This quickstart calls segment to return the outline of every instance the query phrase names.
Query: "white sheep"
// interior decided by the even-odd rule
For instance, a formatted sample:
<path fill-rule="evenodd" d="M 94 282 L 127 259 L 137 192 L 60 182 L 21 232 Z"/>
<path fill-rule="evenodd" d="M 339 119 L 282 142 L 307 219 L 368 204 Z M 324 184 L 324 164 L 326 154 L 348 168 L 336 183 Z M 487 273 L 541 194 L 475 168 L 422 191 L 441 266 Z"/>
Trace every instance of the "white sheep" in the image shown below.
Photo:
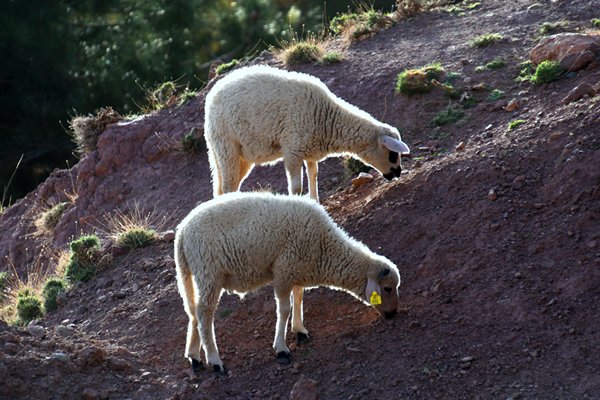
<path fill-rule="evenodd" d="M 317 78 L 306 74 L 281 70 L 262 65 L 234 70 L 215 84 L 206 97 L 205 108 L 205 135 L 212 174 L 214 196 L 238 190 L 255 164 L 268 164 L 283 159 L 287 175 L 289 194 L 302 194 L 302 162 L 306 165 L 310 196 L 318 201 L 317 175 L 318 169 L 317 163 L 331 155 L 348 154 L 353 155 L 378 170 L 389 180 L 400 176 L 401 170 L 400 154 L 410 153 L 409 147 L 402 141 L 396 128 L 378 121 L 367 113 L 337 97 Z"/>
<path fill-rule="evenodd" d="M 366 303 L 372 305 L 388 319 L 396 314 L 400 277 L 397 267 L 387 258 L 373 253 L 363 244 L 351 238 L 333 222 L 324 209 L 313 200 L 299 196 L 284 196 L 267 193 L 237 193 L 220 196 L 195 208 L 178 226 L 175 239 L 175 259 L 178 287 L 189 319 L 185 355 L 191 362 L 193 370 L 197 372 L 202 366 L 200 353 L 203 346 L 207 362 L 217 372 L 226 373 L 216 345 L 214 333 L 214 315 L 223 290 L 241 295 L 272 283 L 277 305 L 277 321 L 273 347 L 277 355 L 277 361 L 286 364 L 290 362 L 291 356 L 285 340 L 288 319 L 291 307 L 289 298 L 293 297 L 292 331 L 297 333 L 299 341 L 309 335 L 303 324 L 302 297 L 304 287 L 326 286 L 346 291 Z"/>

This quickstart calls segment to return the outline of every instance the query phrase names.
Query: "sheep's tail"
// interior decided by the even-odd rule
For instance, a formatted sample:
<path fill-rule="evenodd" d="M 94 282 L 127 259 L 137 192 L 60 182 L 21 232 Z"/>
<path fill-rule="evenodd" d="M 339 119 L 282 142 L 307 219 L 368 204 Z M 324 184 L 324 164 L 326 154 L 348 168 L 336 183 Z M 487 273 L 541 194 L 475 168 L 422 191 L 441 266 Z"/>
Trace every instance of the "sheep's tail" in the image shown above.
<path fill-rule="evenodd" d="M 179 231 L 175 238 L 175 262 L 178 288 L 184 304 L 184 308 L 186 312 L 190 317 L 195 316 L 195 298 L 193 276 L 184 253 L 183 241 Z"/>

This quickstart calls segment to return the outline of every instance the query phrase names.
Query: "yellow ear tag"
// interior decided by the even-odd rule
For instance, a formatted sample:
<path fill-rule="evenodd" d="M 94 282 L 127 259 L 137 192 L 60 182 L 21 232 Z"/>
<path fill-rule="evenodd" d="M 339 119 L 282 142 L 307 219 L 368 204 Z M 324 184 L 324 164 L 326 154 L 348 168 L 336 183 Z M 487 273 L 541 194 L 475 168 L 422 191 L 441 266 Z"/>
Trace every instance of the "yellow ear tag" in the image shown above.
<path fill-rule="evenodd" d="M 376 291 L 373 291 L 370 297 L 370 304 L 373 305 L 377 305 L 382 304 L 381 297 Z"/>

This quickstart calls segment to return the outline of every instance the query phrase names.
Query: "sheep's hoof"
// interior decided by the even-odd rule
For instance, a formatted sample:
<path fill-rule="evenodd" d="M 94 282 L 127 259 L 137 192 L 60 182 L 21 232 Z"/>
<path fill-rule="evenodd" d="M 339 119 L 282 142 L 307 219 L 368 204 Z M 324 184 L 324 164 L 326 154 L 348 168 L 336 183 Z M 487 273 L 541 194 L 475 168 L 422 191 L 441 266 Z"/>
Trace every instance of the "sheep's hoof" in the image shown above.
<path fill-rule="evenodd" d="M 213 365 L 213 371 L 217 374 L 225 376 L 228 374 L 228 371 L 223 364 L 222 366 L 217 365 Z"/>
<path fill-rule="evenodd" d="M 287 365 L 291 363 L 291 354 L 287 352 L 283 351 L 277 353 L 276 359 L 278 363 L 283 365 Z"/>
<path fill-rule="evenodd" d="M 193 372 L 196 373 L 196 374 L 205 369 L 204 364 L 200 361 L 194 359 L 190 357 L 190 360 Z"/>
<path fill-rule="evenodd" d="M 307 343 L 311 340 L 308 334 L 302 333 L 303 332 L 298 332 L 297 335 L 297 343 L 298 345 L 302 345 Z"/>

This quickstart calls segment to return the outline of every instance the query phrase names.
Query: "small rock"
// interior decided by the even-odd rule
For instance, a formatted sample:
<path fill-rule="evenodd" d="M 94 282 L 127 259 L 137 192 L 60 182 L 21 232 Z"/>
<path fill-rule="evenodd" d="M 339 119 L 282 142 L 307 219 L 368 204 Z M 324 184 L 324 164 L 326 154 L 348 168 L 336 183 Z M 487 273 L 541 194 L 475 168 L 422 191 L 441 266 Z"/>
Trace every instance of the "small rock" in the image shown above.
<path fill-rule="evenodd" d="M 302 375 L 298 381 L 294 385 L 291 391 L 290 396 L 290 400 L 316 400 L 320 399 L 320 396 L 317 382 Z"/>
<path fill-rule="evenodd" d="M 58 361 L 62 363 L 65 363 L 69 361 L 69 357 L 64 353 L 60 351 L 56 351 L 48 358 L 51 360 L 53 360 Z"/>
<path fill-rule="evenodd" d="M 597 244 L 596 240 L 591 240 L 586 242 L 586 246 L 590 249 L 592 249 L 596 248 Z"/>
<path fill-rule="evenodd" d="M 474 359 L 474 357 L 470 356 L 467 356 L 462 358 L 461 359 L 460 361 L 463 363 L 465 363 L 472 362 Z"/>
<path fill-rule="evenodd" d="M 63 325 L 59 325 L 55 330 L 55 334 L 62 337 L 69 337 L 73 335 L 75 331 L 74 329 Z"/>
<path fill-rule="evenodd" d="M 12 355 L 16 355 L 18 352 L 19 348 L 17 344 L 10 342 L 8 342 L 4 344 L 3 351 L 5 354 Z"/>
<path fill-rule="evenodd" d="M 521 189 L 523 186 L 526 180 L 526 177 L 523 175 L 518 175 L 513 181 L 511 185 L 513 188 L 514 189 Z"/>
<path fill-rule="evenodd" d="M 95 400 L 99 399 L 99 395 L 97 391 L 95 389 L 91 388 L 85 388 L 82 394 L 82 398 L 85 400 Z"/>
<path fill-rule="evenodd" d="M 554 142 L 558 140 L 562 137 L 562 134 L 557 132 L 553 132 L 555 133 L 550 134 L 548 138 L 548 143 L 550 143 Z"/>
<path fill-rule="evenodd" d="M 506 105 L 505 110 L 508 112 L 512 112 L 520 108 L 520 105 L 516 99 L 513 99 L 509 101 L 510 102 Z"/>
<path fill-rule="evenodd" d="M 352 185 L 356 187 L 360 186 L 372 181 L 374 179 L 372 175 L 368 173 L 362 172 L 358 175 L 359 176 L 352 180 Z"/>
<path fill-rule="evenodd" d="M 32 336 L 38 338 L 42 338 L 46 335 L 46 331 L 43 327 L 36 325 L 29 325 L 27 329 L 27 332 Z"/>
<path fill-rule="evenodd" d="M 169 242 L 173 241 L 175 237 L 175 231 L 173 230 L 169 230 L 159 234 L 159 239 L 160 241 Z"/>
<path fill-rule="evenodd" d="M 111 356 L 106 359 L 106 363 L 109 368 L 115 371 L 123 371 L 127 370 L 131 368 L 131 365 L 126 361 L 120 358 Z"/>
<path fill-rule="evenodd" d="M 496 195 L 494 188 L 490 189 L 487 196 L 489 200 L 494 201 L 497 199 L 497 193 Z"/>
<path fill-rule="evenodd" d="M 106 357 L 106 352 L 102 349 L 98 347 L 94 346 L 89 346 L 84 348 L 78 353 L 77 360 L 79 365 L 84 366 L 95 366 L 99 365 L 103 363 Z"/>
<path fill-rule="evenodd" d="M 562 101 L 563 104 L 568 104 L 579 100 L 583 98 L 587 95 L 592 97 L 596 94 L 596 90 L 591 84 L 587 82 L 583 82 L 570 91 L 566 97 Z"/>
<path fill-rule="evenodd" d="M 464 142 L 460 142 L 460 143 L 456 145 L 455 149 L 457 152 L 461 152 L 465 149 L 466 145 Z"/>

